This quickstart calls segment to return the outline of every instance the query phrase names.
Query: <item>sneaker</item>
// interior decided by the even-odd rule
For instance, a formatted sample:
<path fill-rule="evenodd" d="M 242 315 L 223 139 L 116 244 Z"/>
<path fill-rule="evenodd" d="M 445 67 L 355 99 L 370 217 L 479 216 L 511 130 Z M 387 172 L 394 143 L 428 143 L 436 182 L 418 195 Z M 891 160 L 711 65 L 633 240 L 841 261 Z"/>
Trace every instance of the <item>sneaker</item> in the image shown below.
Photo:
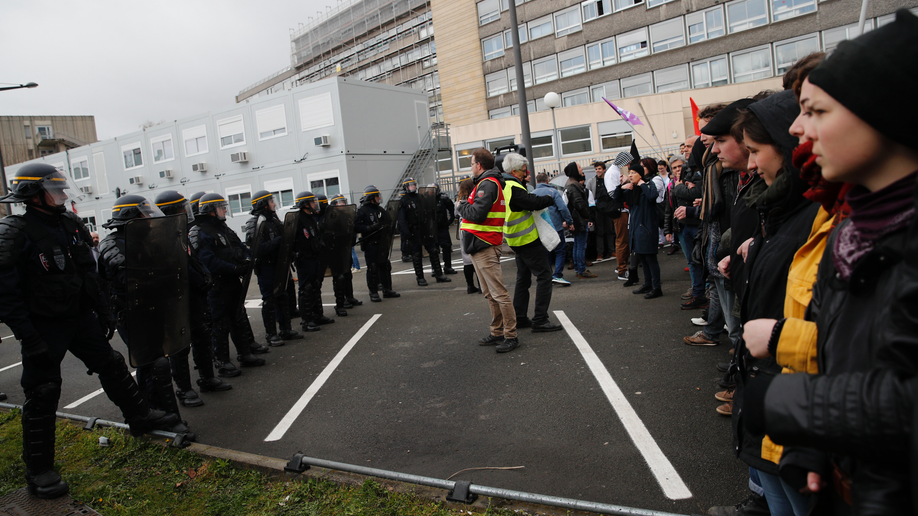
<path fill-rule="evenodd" d="M 681 295 L 681 299 L 684 300 L 690 300 L 694 297 L 692 293 L 692 289 L 691 288 Z"/>
<path fill-rule="evenodd" d="M 709 323 L 708 322 L 704 317 L 699 317 L 695 318 L 691 318 L 692 325 L 693 324 L 697 326 L 705 326 Z"/>
<path fill-rule="evenodd" d="M 370 302 L 381 302 L 381 299 L 378 293 L 374 292 L 369 293 Z"/>
<path fill-rule="evenodd" d="M 503 336 L 497 336 L 488 334 L 489 335 L 478 340 L 478 344 L 482 346 L 495 345 L 500 342 L 504 340 Z"/>
<path fill-rule="evenodd" d="M 730 402 L 732 403 L 734 395 L 735 389 L 727 389 L 727 390 L 715 393 L 715 399 L 724 402 Z"/>
<path fill-rule="evenodd" d="M 586 269 L 583 273 L 579 273 L 575 276 L 580 279 L 586 279 L 595 278 L 598 276 L 590 271 L 590 270 Z"/>
<path fill-rule="evenodd" d="M 266 340 L 269 346 L 274 347 L 284 346 L 284 341 L 279 336 L 275 334 L 266 335 Z"/>
<path fill-rule="evenodd" d="M 504 339 L 503 342 L 496 347 L 496 353 L 504 353 L 509 352 L 517 348 L 520 344 L 518 338 L 513 338 L 511 339 Z"/>
<path fill-rule="evenodd" d="M 707 514 L 710 516 L 770 516 L 770 512 L 766 500 L 763 496 L 750 492 L 750 496 L 742 502 L 733 506 L 718 506 L 710 508 Z"/>
<path fill-rule="evenodd" d="M 571 282 L 563 278 L 553 278 L 551 283 L 558 284 L 564 286 L 570 286 Z"/>
<path fill-rule="evenodd" d="M 711 339 L 705 335 L 703 330 L 701 330 L 692 335 L 693 336 L 684 337 L 684 343 L 688 345 L 695 346 L 715 346 L 719 343 Z"/>
<path fill-rule="evenodd" d="M 428 286 L 428 282 L 423 278 L 418 278 L 417 281 L 417 285 L 420 286 Z"/>
<path fill-rule="evenodd" d="M 624 273 L 622 273 L 618 274 L 618 280 L 626 281 L 629 279 L 629 275 L 627 271 Z"/>
<path fill-rule="evenodd" d="M 716 413 L 727 416 L 732 416 L 732 411 L 733 405 L 732 401 L 721 405 L 716 408 Z"/>
<path fill-rule="evenodd" d="M 681 310 L 688 310 L 704 308 L 709 307 L 709 302 L 706 298 L 700 297 L 695 297 L 685 303 L 681 303 Z"/>

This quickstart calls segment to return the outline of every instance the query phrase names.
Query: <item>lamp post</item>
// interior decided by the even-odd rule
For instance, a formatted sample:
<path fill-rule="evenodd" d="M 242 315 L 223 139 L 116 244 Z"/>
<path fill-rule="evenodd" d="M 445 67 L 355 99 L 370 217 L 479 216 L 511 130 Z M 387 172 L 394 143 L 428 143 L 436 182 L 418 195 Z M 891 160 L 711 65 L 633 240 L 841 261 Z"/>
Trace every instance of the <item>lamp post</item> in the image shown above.
<path fill-rule="evenodd" d="M 2 144 L 0 144 L 0 195 L 7 195 L 7 181 L 5 173 L 5 167 L 3 163 L 2 148 Z M 38 86 L 38 84 L 33 82 L 28 82 L 28 83 L 15 86 L 8 86 L 0 87 L 0 91 L 7 90 L 11 90 L 25 88 L 34 88 Z M 8 213 L 8 209 L 7 204 L 3 203 L 0 206 L 0 216 L 6 216 Z"/>
<path fill-rule="evenodd" d="M 560 174 L 561 168 L 561 162 L 560 145 L 557 145 L 558 133 L 556 123 L 554 110 L 561 105 L 561 98 L 556 92 L 548 92 L 543 99 L 545 105 L 551 109 L 553 126 L 552 143 L 554 152 L 557 159 L 558 171 Z"/>
<path fill-rule="evenodd" d="M 29 83 L 17 85 L 15 86 L 8 86 L 0 87 L 0 91 L 7 90 L 19 89 L 24 88 L 34 88 L 38 86 L 38 84 L 33 82 L 29 82 Z"/>

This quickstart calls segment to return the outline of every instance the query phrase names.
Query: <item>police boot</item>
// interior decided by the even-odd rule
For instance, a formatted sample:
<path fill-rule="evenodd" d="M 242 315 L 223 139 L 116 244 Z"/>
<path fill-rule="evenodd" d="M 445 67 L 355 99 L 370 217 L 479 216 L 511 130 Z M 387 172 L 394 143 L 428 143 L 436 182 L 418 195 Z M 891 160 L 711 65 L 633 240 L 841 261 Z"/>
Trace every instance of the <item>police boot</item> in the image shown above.
<path fill-rule="evenodd" d="M 282 346 L 283 342 L 277 337 L 277 324 L 275 310 L 276 302 L 272 299 L 272 303 L 265 302 L 262 307 L 262 317 L 266 333 L 266 340 L 269 346 Z M 272 342 L 272 336 L 274 341 L 279 343 Z"/>
<path fill-rule="evenodd" d="M 443 249 L 443 272 L 449 275 L 458 274 L 458 272 L 452 267 L 451 262 L 451 250 Z"/>
<path fill-rule="evenodd" d="M 168 358 L 172 368 L 172 373 L 175 383 L 178 388 L 175 392 L 175 394 L 180 404 L 186 407 L 195 407 L 202 406 L 204 402 L 193 389 L 191 385 L 190 372 L 187 349 Z"/>
<path fill-rule="evenodd" d="M 336 321 L 333 319 L 323 315 L 318 315 L 320 316 L 315 317 L 312 322 L 316 325 L 321 325 L 332 324 Z"/>
<path fill-rule="evenodd" d="M 29 491 L 32 495 L 42 499 L 56 498 L 69 493 L 69 487 L 54 469 L 55 438 L 56 412 L 60 391 L 59 385 L 55 383 L 47 383 L 25 392 L 27 400 L 23 405 L 21 422 L 23 434 L 23 457 L 26 467 L 26 477 Z"/>
<path fill-rule="evenodd" d="M 336 304 L 335 310 L 336 316 L 342 317 L 346 317 L 348 314 L 347 315 L 347 310 L 342 306 L 337 306 Z"/>
<path fill-rule="evenodd" d="M 434 278 L 436 279 L 437 283 L 451 282 L 451 280 L 448 276 L 444 275 L 439 263 L 439 260 L 434 258 L 432 261 L 432 266 Z"/>
<path fill-rule="evenodd" d="M 301 327 L 304 332 L 314 332 L 319 331 L 322 329 L 311 320 L 301 322 Z"/>
<path fill-rule="evenodd" d="M 249 354 L 265 354 L 271 352 L 268 346 L 253 341 L 250 345 Z"/>
<path fill-rule="evenodd" d="M 352 276 L 348 273 L 346 276 L 344 285 L 345 301 L 353 307 L 360 306 L 364 303 L 354 297 L 353 280 Z"/>
<path fill-rule="evenodd" d="M 400 297 L 400 294 L 393 290 L 384 290 L 383 293 L 383 298 L 396 298 Z"/>
<path fill-rule="evenodd" d="M 239 376 L 243 373 L 230 361 L 228 357 L 224 358 L 217 357 L 214 361 L 214 367 L 217 371 L 217 375 L 220 377 L 235 377 Z"/>
<path fill-rule="evenodd" d="M 268 346 L 273 347 L 279 347 L 284 345 L 284 340 L 274 333 L 274 335 L 268 334 L 270 335 L 266 335 L 266 339 Z"/>
<path fill-rule="evenodd" d="M 288 327 L 288 328 L 282 330 L 279 335 L 284 341 L 299 340 L 303 338 L 303 335 L 295 331 Z"/>
<path fill-rule="evenodd" d="M 369 296 L 371 302 L 381 302 L 381 298 L 377 292 L 371 292 L 370 291 Z"/>
<path fill-rule="evenodd" d="M 262 366 L 266 364 L 265 359 L 256 357 L 253 354 L 250 353 L 246 354 L 237 356 L 237 360 L 241 367 L 253 367 Z"/>
<path fill-rule="evenodd" d="M 424 276 L 423 267 L 421 260 L 418 256 L 414 261 L 414 268 L 416 276 L 418 286 L 429 286 Z"/>
<path fill-rule="evenodd" d="M 167 412 L 175 414 L 179 417 L 180 421 L 173 426 L 169 431 L 179 434 L 185 434 L 185 440 L 192 442 L 196 440 L 196 436 L 189 428 L 186 421 L 182 420 L 178 404 L 175 393 L 173 389 L 173 381 L 169 361 L 166 357 L 160 357 L 152 363 L 151 374 L 158 406 Z M 201 405 L 204 402 L 194 392 L 194 397 Z"/>
<path fill-rule="evenodd" d="M 151 430 L 163 430 L 170 431 L 180 420 L 178 415 L 165 412 L 161 410 L 151 409 L 142 396 L 136 382 L 128 371 L 123 357 L 118 351 L 112 350 L 112 356 L 109 362 L 98 374 L 101 385 L 109 399 L 120 408 L 132 435 L 139 436 Z"/>
<path fill-rule="evenodd" d="M 209 378 L 199 378 L 196 382 L 202 392 L 218 392 L 230 390 L 232 389 L 232 385 L 215 377 L 211 377 Z"/>
<path fill-rule="evenodd" d="M 382 287 L 381 288 L 383 292 L 383 298 L 397 298 L 401 295 L 392 289 L 392 283 L 391 274 L 388 273 L 390 272 L 385 270 L 381 276 Z"/>

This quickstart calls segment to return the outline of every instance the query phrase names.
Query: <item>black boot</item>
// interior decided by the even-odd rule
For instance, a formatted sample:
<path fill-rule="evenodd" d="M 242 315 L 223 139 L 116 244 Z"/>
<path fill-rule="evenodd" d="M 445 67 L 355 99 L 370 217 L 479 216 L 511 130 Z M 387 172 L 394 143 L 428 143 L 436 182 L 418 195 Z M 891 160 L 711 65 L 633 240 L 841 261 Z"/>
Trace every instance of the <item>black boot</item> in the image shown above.
<path fill-rule="evenodd" d="M 193 389 L 191 383 L 190 367 L 188 361 L 188 349 L 169 357 L 173 378 L 177 387 L 175 394 L 181 404 L 186 407 L 197 407 L 203 405 L 203 401 Z"/>
<path fill-rule="evenodd" d="M 173 389 L 173 381 L 170 366 L 168 359 L 164 357 L 161 357 L 152 363 L 151 374 L 156 401 L 155 406 L 168 413 L 176 414 L 180 420 L 169 431 L 179 434 L 185 434 L 185 439 L 192 442 L 196 440 L 196 436 L 189 428 L 186 421 L 182 420 L 178 404 L 175 393 Z M 194 392 L 194 397 L 201 405 L 204 402 Z"/>
<path fill-rule="evenodd" d="M 629 287 L 640 283 L 640 279 L 638 275 L 637 269 L 629 269 L 629 276 L 627 282 L 626 280 L 622 287 Z"/>
<path fill-rule="evenodd" d="M 384 290 L 383 294 L 383 298 L 396 298 L 400 297 L 400 294 L 393 290 Z"/>
<path fill-rule="evenodd" d="M 200 378 L 196 382 L 202 392 L 220 392 L 230 390 L 232 389 L 232 385 L 215 377 L 211 377 L 209 378 Z"/>
<path fill-rule="evenodd" d="M 56 411 L 60 394 L 60 386 L 55 383 L 49 383 L 26 391 L 26 401 L 23 406 L 21 419 L 23 434 L 23 459 L 26 465 L 26 477 L 29 491 L 32 495 L 42 499 L 50 499 L 62 496 L 69 492 L 69 487 L 54 469 Z"/>
<path fill-rule="evenodd" d="M 482 291 L 476 287 L 474 279 L 475 275 L 474 265 L 468 264 L 470 265 L 464 265 L 463 270 L 467 285 L 467 293 L 470 294 L 480 293 Z"/>
<path fill-rule="evenodd" d="M 237 360 L 240 364 L 241 367 L 256 367 L 265 365 L 266 363 L 265 359 L 259 358 L 250 353 L 246 355 L 238 355 Z"/>
<path fill-rule="evenodd" d="M 370 291 L 369 296 L 371 302 L 381 302 L 381 299 L 378 293 L 379 292 L 371 292 Z"/>
<path fill-rule="evenodd" d="M 152 409 L 141 394 L 137 384 L 127 369 L 123 356 L 119 352 L 112 350 L 112 358 L 103 370 L 97 373 L 103 389 L 111 401 L 120 408 L 132 435 L 139 436 L 151 430 L 158 430 L 171 431 L 180 421 L 179 415 Z"/>
<path fill-rule="evenodd" d="M 437 283 L 451 282 L 450 278 L 444 274 L 439 262 L 439 258 L 436 253 L 431 253 L 430 259 L 434 278 L 436 279 Z"/>
<path fill-rule="evenodd" d="M 451 250 L 444 249 L 442 253 L 443 255 L 443 273 L 449 275 L 458 274 L 458 272 L 452 267 L 451 262 Z"/>
<path fill-rule="evenodd" d="M 337 306 L 336 304 L 335 310 L 336 316 L 342 317 L 346 317 L 348 314 L 346 309 L 342 306 Z"/>
<path fill-rule="evenodd" d="M 289 327 L 282 330 L 279 336 L 282 340 L 286 341 L 299 340 L 303 338 L 303 335 L 299 333 L 294 331 Z"/>

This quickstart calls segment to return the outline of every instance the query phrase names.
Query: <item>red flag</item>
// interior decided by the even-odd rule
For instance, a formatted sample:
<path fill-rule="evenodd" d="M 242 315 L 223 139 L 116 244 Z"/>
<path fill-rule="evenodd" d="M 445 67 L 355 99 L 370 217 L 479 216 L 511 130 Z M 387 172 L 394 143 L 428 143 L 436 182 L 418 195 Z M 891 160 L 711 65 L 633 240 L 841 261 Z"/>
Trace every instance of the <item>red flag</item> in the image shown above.
<path fill-rule="evenodd" d="M 74 201 L 71 201 L 71 206 L 73 213 L 78 214 L 78 211 L 76 205 Z"/>
<path fill-rule="evenodd" d="M 696 136 L 700 136 L 699 122 L 698 117 L 698 113 L 699 109 L 697 105 L 694 100 L 690 97 L 691 108 L 693 120 L 693 124 L 694 130 Z"/>

